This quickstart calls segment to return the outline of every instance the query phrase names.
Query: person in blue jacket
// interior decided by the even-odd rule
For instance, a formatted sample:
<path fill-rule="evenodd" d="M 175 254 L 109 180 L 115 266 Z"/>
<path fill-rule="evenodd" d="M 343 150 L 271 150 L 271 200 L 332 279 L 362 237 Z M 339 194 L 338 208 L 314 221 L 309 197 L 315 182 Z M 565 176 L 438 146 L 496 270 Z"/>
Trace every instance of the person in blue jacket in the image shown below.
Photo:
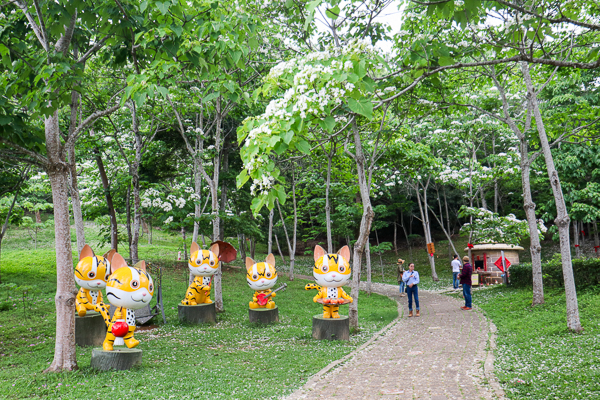
<path fill-rule="evenodd" d="M 415 301 L 416 309 L 416 316 L 419 317 L 420 315 L 420 310 L 418 294 L 419 274 L 418 272 L 414 270 L 415 266 L 414 263 L 409 263 L 409 270 L 404 272 L 403 276 L 403 280 L 407 287 L 406 291 L 407 291 L 409 312 L 408 318 L 413 316 L 413 296 Z"/>

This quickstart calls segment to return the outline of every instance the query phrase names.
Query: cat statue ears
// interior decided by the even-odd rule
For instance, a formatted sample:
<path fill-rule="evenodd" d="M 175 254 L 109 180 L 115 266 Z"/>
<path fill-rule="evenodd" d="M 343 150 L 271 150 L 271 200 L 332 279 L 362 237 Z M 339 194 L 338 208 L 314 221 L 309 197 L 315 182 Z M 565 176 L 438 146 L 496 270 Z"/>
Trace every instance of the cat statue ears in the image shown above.
<path fill-rule="evenodd" d="M 214 243 L 209 249 L 216 257 L 219 257 L 220 251 L 218 243 Z M 201 249 L 199 246 L 196 242 L 192 242 L 192 243 L 190 247 L 190 256 Z"/>
<path fill-rule="evenodd" d="M 326 250 L 320 246 L 316 244 L 314 251 L 314 261 L 316 262 L 323 256 L 327 254 L 328 254 Z M 349 262 L 350 260 L 350 250 L 348 246 L 347 245 L 338 250 L 337 254 L 341 255 L 345 260 Z"/>
<path fill-rule="evenodd" d="M 79 259 L 80 261 L 85 258 L 88 257 L 94 257 L 95 255 L 94 251 L 91 248 L 87 243 L 83 248 L 80 254 Z M 112 259 L 116 251 L 115 249 L 111 249 L 111 250 L 103 255 L 103 259 L 104 258 L 110 262 L 112 262 Z"/>
<path fill-rule="evenodd" d="M 115 273 L 118 269 L 125 267 L 129 267 L 128 266 L 125 260 L 120 254 L 115 252 L 112 258 L 111 263 L 111 274 Z M 135 264 L 134 267 L 143 271 L 146 272 L 146 265 L 145 261 L 142 260 Z"/>
<path fill-rule="evenodd" d="M 94 257 L 95 255 L 93 251 L 90 246 L 86 244 L 83 248 L 80 254 L 79 259 L 80 261 L 85 258 L 88 257 Z"/>
<path fill-rule="evenodd" d="M 274 267 L 276 263 L 274 255 L 271 252 L 266 258 L 265 262 L 268 264 L 269 264 Z M 251 268 L 256 263 L 252 258 L 248 257 L 246 257 L 245 264 L 247 269 Z"/>

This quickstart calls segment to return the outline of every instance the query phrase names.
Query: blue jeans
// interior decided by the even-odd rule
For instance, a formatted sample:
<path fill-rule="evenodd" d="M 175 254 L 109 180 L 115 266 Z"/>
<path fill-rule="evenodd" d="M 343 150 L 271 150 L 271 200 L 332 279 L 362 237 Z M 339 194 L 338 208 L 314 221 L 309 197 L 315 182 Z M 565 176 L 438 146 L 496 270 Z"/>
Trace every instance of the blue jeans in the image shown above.
<path fill-rule="evenodd" d="M 454 289 L 458 289 L 459 285 L 459 281 L 458 276 L 459 272 L 453 272 L 453 287 Z"/>
<path fill-rule="evenodd" d="M 465 284 L 463 284 L 463 293 L 465 301 L 465 307 L 467 307 L 471 308 L 472 306 L 472 302 L 471 285 Z"/>
<path fill-rule="evenodd" d="M 399 285 L 399 290 L 400 294 L 404 293 L 406 288 L 406 283 L 403 281 L 401 281 Z"/>
<path fill-rule="evenodd" d="M 414 285 L 411 287 L 407 286 L 407 290 L 408 302 L 409 311 L 413 310 L 412 304 L 413 300 L 413 295 L 416 306 L 416 310 L 420 310 L 419 304 L 418 291 L 418 285 Z"/>

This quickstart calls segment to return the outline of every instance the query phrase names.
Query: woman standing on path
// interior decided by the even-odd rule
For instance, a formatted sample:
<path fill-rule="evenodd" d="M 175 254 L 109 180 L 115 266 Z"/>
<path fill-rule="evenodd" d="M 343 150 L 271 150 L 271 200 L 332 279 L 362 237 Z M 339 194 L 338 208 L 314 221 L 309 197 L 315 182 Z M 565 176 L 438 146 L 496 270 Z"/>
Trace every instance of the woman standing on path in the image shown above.
<path fill-rule="evenodd" d="M 419 317 L 420 315 L 420 311 L 418 293 L 419 273 L 416 271 L 414 271 L 414 263 L 410 263 L 408 271 L 404 272 L 402 281 L 407 284 L 407 289 L 409 313 L 408 317 L 413 317 L 413 312 L 412 307 L 413 295 L 416 307 L 416 316 Z"/>
<path fill-rule="evenodd" d="M 469 257 L 464 255 L 463 260 L 463 267 L 461 272 L 459 276 L 461 285 L 463 286 L 463 294 L 465 301 L 465 306 L 462 306 L 461 309 L 466 310 L 472 310 L 472 298 L 471 287 L 472 283 L 471 278 L 472 272 L 472 268 L 469 262 Z"/>
<path fill-rule="evenodd" d="M 403 275 L 405 271 L 403 265 L 405 261 L 406 260 L 398 259 L 397 274 L 397 279 L 399 286 L 400 296 L 402 297 L 406 296 L 405 292 L 406 286 L 405 282 L 403 280 Z"/>

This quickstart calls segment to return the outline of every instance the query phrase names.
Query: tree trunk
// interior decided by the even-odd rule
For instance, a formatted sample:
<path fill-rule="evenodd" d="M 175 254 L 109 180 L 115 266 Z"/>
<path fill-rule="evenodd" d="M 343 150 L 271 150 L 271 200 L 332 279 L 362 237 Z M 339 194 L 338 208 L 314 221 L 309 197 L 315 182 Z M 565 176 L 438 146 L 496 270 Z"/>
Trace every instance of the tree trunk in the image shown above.
<path fill-rule="evenodd" d="M 132 101 L 131 107 L 132 113 L 132 129 L 134 133 L 135 141 L 135 159 L 130 168 L 130 174 L 132 178 L 134 209 L 133 225 L 132 238 L 130 248 L 130 258 L 132 265 L 136 264 L 139 260 L 138 249 L 139 238 L 141 222 L 141 206 L 140 193 L 139 170 L 139 166 L 141 162 L 142 140 L 139 130 L 135 103 L 134 105 Z"/>
<path fill-rule="evenodd" d="M 77 369 L 75 338 L 75 331 L 74 308 L 77 291 L 74 279 L 68 202 L 69 170 L 68 166 L 61 156 L 60 131 L 57 111 L 52 116 L 45 118 L 46 149 L 49 161 L 47 171 L 51 184 L 54 209 L 55 231 L 55 243 L 57 274 L 57 290 L 55 298 L 56 310 L 56 335 L 54 359 L 46 372 L 70 371 Z"/>
<path fill-rule="evenodd" d="M 290 256 L 290 268 L 289 277 L 290 281 L 294 281 L 294 275 L 295 257 L 297 242 L 297 210 L 296 195 L 295 174 L 292 170 L 292 185 L 293 207 L 293 233 L 292 246 Z M 287 231 L 286 236 L 287 238 Z"/>
<path fill-rule="evenodd" d="M 131 252 L 132 242 L 133 236 L 131 226 L 131 184 L 128 184 L 126 198 L 126 220 L 128 239 L 128 248 Z"/>
<path fill-rule="evenodd" d="M 272 252 L 272 245 L 273 227 L 274 209 L 269 210 L 269 215 L 268 236 L 268 241 L 267 254 L 271 254 Z"/>
<path fill-rule="evenodd" d="M 330 197 L 329 199 L 330 191 L 331 173 L 331 169 L 332 159 L 335 154 L 335 145 L 333 142 L 331 152 L 327 154 L 328 158 L 327 174 L 326 181 L 325 203 L 326 219 L 327 243 L 327 250 L 329 254 L 333 253 L 332 235 L 331 218 Z"/>
<path fill-rule="evenodd" d="M 277 234 L 274 235 L 278 251 L 282 260 L 282 264 L 285 265 L 285 259 L 282 253 L 281 248 L 279 243 Z"/>
<path fill-rule="evenodd" d="M 600 248 L 600 240 L 598 232 L 597 223 L 594 219 L 593 223 L 594 237 L 594 244 L 595 256 L 597 257 L 599 256 L 598 251 Z"/>
<path fill-rule="evenodd" d="M 573 240 L 576 254 L 576 258 L 581 258 L 581 253 L 579 239 L 579 225 L 578 221 L 573 221 L 572 225 L 573 227 Z"/>
<path fill-rule="evenodd" d="M 397 223 L 395 222 L 393 223 L 394 229 L 394 249 L 396 257 L 398 256 L 397 238 Z"/>
<path fill-rule="evenodd" d="M 198 242 L 199 226 L 199 222 L 198 222 L 201 217 L 202 208 L 201 207 L 201 202 L 202 176 L 198 165 L 201 161 L 198 156 L 193 156 L 194 168 L 194 189 L 195 193 L 198 197 L 196 200 L 194 208 L 194 214 L 195 218 L 192 238 L 193 242 L 199 243 Z"/>
<path fill-rule="evenodd" d="M 101 179 L 105 196 L 108 209 L 110 220 L 111 244 L 111 248 L 118 252 L 118 226 L 112 196 L 110 192 L 110 188 L 109 183 L 102 159 L 101 154 L 98 148 L 95 148 L 94 151 L 95 155 L 95 159 L 97 164 Z"/>
<path fill-rule="evenodd" d="M 372 291 L 372 267 L 370 254 L 370 244 L 368 240 L 365 247 L 365 258 L 367 277 L 367 293 L 370 295 Z"/>
<path fill-rule="evenodd" d="M 358 305 L 361 263 L 362 257 L 365 251 L 373 219 L 375 215 L 371 205 L 369 194 L 370 194 L 370 189 L 365 171 L 366 158 L 363 152 L 360 135 L 355 118 L 352 124 L 355 149 L 354 155 L 357 168 L 357 175 L 361 198 L 363 206 L 363 210 L 359 232 L 359 236 L 354 246 L 353 257 L 353 265 L 351 294 L 353 301 L 349 306 L 349 318 L 350 326 L 356 329 L 358 328 Z"/>
<path fill-rule="evenodd" d="M 541 260 L 541 247 L 535 211 L 536 204 L 533 202 L 530 181 L 530 162 L 528 154 L 528 146 L 527 141 L 524 135 L 520 135 L 521 167 L 521 172 L 523 191 L 524 208 L 528 224 L 530 236 L 530 250 L 532 262 L 533 290 L 533 296 L 532 305 L 544 304 L 544 297 L 543 278 Z"/>
<path fill-rule="evenodd" d="M 16 191 L 14 195 L 13 200 L 7 211 L 7 215 L 0 231 L 0 255 L 1 253 L 1 248 L 2 242 L 8 227 L 11 215 L 17 200 L 20 189 L 21 184 L 19 184 L 16 189 Z M 0 284 L 2 283 L 1 276 L 0 274 Z"/>
<path fill-rule="evenodd" d="M 425 239 L 427 243 L 432 243 L 432 239 L 430 229 L 429 215 L 428 209 L 429 207 L 427 201 L 427 189 L 429 185 L 429 179 L 426 185 L 423 186 L 423 196 L 419 192 L 419 187 L 417 186 L 415 191 L 417 196 L 421 218 L 424 230 Z M 428 258 L 432 272 L 432 278 L 435 282 L 439 281 L 436 271 L 435 266 L 435 259 L 433 255 L 428 252 Z"/>
<path fill-rule="evenodd" d="M 224 179 L 221 184 L 221 201 L 220 210 L 225 212 L 227 208 L 227 183 Z M 226 174 L 229 169 L 229 157 L 228 148 L 224 147 L 223 150 L 223 156 L 222 169 Z M 224 230 L 224 224 L 220 222 L 219 227 L 220 231 L 219 232 L 219 239 L 224 240 L 225 233 Z"/>
<path fill-rule="evenodd" d="M 548 174 L 552 189 L 557 211 L 555 223 L 559 231 L 562 265 L 566 299 L 567 311 L 567 326 L 571 331 L 579 332 L 583 330 L 580 321 L 577 296 L 574 279 L 570 248 L 569 231 L 569 217 L 566 206 L 559 177 L 554 164 L 552 155 L 541 113 L 538 105 L 537 98 L 529 72 L 529 65 L 525 62 L 521 62 L 521 66 L 529 98 L 530 99 L 539 135 L 540 143 L 545 160 Z"/>
<path fill-rule="evenodd" d="M 77 174 L 74 143 L 68 149 L 68 155 L 69 163 L 68 161 L 70 176 L 70 186 L 71 202 L 73 210 L 73 214 L 76 233 L 77 249 L 78 254 L 80 253 L 85 245 L 85 237 L 84 224 L 78 187 L 77 182 Z"/>
<path fill-rule="evenodd" d="M 238 239 L 240 256 L 240 260 L 244 263 L 246 258 L 246 242 L 245 235 L 243 234 L 238 234 Z"/>

